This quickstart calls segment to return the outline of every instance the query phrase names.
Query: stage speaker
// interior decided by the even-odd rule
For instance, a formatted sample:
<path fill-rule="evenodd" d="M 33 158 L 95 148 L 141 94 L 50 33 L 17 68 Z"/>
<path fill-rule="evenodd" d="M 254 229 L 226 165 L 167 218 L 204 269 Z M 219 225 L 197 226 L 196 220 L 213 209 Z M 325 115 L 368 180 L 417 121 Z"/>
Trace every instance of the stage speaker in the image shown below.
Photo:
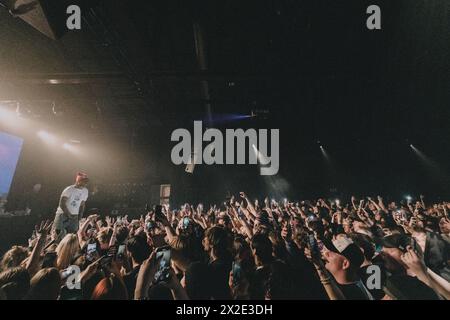
<path fill-rule="evenodd" d="M 193 163 L 191 164 L 187 164 L 185 170 L 185 172 L 192 174 L 193 173 L 195 168 L 195 164 Z"/>
<path fill-rule="evenodd" d="M 171 185 L 169 184 L 162 184 L 164 185 L 160 185 L 160 203 L 161 205 L 165 204 L 169 204 L 170 200 L 171 189 Z"/>
<path fill-rule="evenodd" d="M 191 162 L 186 165 L 185 172 L 192 174 L 193 174 L 194 171 L 197 158 L 196 153 L 191 153 Z"/>
<path fill-rule="evenodd" d="M 86 0 L 10 0 L 7 5 L 12 15 L 20 18 L 39 31 L 48 37 L 55 40 L 59 38 L 67 31 L 66 22 L 69 16 L 66 12 L 69 5 L 78 5 L 81 9 L 82 16 L 84 11 L 85 10 L 98 4 L 98 0 L 94 0 L 90 1 Z"/>
<path fill-rule="evenodd" d="M 160 185 L 152 185 L 150 189 L 150 203 L 151 205 L 160 204 L 168 204 L 170 200 L 171 189 L 171 185 L 169 184 L 162 184 Z"/>

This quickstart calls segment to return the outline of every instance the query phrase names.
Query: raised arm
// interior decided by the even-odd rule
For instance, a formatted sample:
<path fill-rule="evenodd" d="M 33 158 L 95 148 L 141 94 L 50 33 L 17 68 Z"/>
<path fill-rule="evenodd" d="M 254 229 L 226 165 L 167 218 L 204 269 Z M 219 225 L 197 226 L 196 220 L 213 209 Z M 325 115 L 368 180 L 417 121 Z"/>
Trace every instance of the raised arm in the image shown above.
<path fill-rule="evenodd" d="M 250 201 L 248 197 L 244 192 L 240 192 L 240 197 L 244 199 L 247 203 L 247 207 L 249 212 L 255 217 L 257 217 L 257 212 L 254 206 L 251 201 Z"/>
<path fill-rule="evenodd" d="M 374 205 L 377 211 L 381 211 L 381 207 L 370 197 L 366 198 L 368 199 L 370 203 Z"/>
<path fill-rule="evenodd" d="M 420 195 L 420 201 L 423 209 L 425 210 L 426 208 L 424 200 L 424 195 Z"/>
<path fill-rule="evenodd" d="M 172 269 L 171 268 L 169 272 L 170 276 L 169 280 L 165 285 L 166 287 L 170 289 L 174 300 L 189 300 L 188 294 L 187 293 L 184 287 L 183 287 Z"/>
<path fill-rule="evenodd" d="M 157 270 L 156 252 L 154 250 L 148 259 L 147 259 L 142 263 L 137 277 L 135 290 L 134 297 L 135 300 L 139 300 L 146 299 L 147 297 L 148 290 L 151 286 L 152 280 Z"/>
<path fill-rule="evenodd" d="M 38 236 L 37 240 L 30 257 L 27 262 L 26 267 L 31 277 L 39 271 L 39 267 L 40 257 L 44 248 L 46 244 L 47 236 L 51 230 L 52 222 L 48 221 L 44 222 L 41 222 L 40 226 L 35 227 Z"/>
<path fill-rule="evenodd" d="M 408 247 L 406 253 L 401 256 L 402 261 L 407 265 L 408 269 L 412 270 L 412 271 L 417 277 L 421 281 L 431 288 L 437 292 L 435 293 L 441 294 L 446 300 L 450 299 L 450 283 L 426 267 L 424 263 L 414 251 L 411 247 Z"/>
<path fill-rule="evenodd" d="M 162 224 L 164 227 L 166 234 L 168 238 L 169 243 L 173 241 L 176 236 L 176 234 L 172 227 L 167 218 L 164 214 L 162 214 L 154 217 L 157 222 L 163 223 Z"/>
<path fill-rule="evenodd" d="M 244 214 L 246 217 L 247 218 L 240 219 L 240 221 L 244 230 L 244 231 L 250 240 L 253 236 L 253 233 L 252 228 L 249 222 L 250 221 L 251 221 L 250 217 L 254 218 L 254 217 L 250 215 L 246 209 L 242 207 L 241 209 Z"/>
<path fill-rule="evenodd" d="M 80 246 L 82 248 L 86 239 L 86 231 L 88 226 L 92 224 L 96 225 L 95 224 L 94 220 L 97 218 L 97 215 L 92 215 L 88 216 L 81 226 L 77 233 Z"/>
<path fill-rule="evenodd" d="M 312 257 L 310 248 L 305 248 L 305 255 L 313 264 L 323 286 L 330 300 L 346 300 L 346 298 L 338 286 L 336 282 L 326 269 L 320 257 Z"/>
<path fill-rule="evenodd" d="M 243 212 L 245 217 L 246 217 L 248 221 L 246 222 L 252 222 L 254 221 L 256 217 L 250 214 L 249 210 L 243 207 L 241 207 L 241 211 Z"/>
<path fill-rule="evenodd" d="M 385 206 L 383 202 L 383 200 L 381 196 L 377 196 L 378 204 L 381 209 L 382 210 L 386 213 L 388 213 L 388 211 Z"/>
<path fill-rule="evenodd" d="M 355 203 L 356 199 L 353 195 L 351 198 L 352 208 L 353 206 L 354 210 L 358 210 L 358 208 L 357 208 Z"/>

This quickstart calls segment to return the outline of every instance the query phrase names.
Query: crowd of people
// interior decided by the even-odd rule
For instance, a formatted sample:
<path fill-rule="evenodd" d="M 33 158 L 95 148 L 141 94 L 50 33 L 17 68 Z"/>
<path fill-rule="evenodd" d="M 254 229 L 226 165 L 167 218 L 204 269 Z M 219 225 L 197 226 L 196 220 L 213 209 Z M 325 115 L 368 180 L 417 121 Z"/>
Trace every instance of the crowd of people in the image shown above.
<path fill-rule="evenodd" d="M 251 201 L 245 193 L 241 192 L 218 206 L 184 205 L 176 211 L 167 205 L 158 205 L 148 209 L 146 214 L 134 220 L 126 216 L 115 217 L 92 214 L 74 221 L 71 216 L 71 229 L 56 230 L 53 222 L 44 221 L 33 230 L 28 247 L 15 245 L 3 255 L 0 265 L 0 299 L 97 300 L 143 300 L 320 299 L 378 300 L 395 299 L 435 299 L 446 300 L 450 298 L 450 203 L 427 204 L 423 196 L 417 201 L 410 200 L 406 203 L 385 203 L 381 197 L 358 199 L 352 197 L 347 204 L 322 199 L 298 202 L 266 200 L 261 202 Z M 58 219 L 64 218 L 65 212 L 61 211 Z"/>

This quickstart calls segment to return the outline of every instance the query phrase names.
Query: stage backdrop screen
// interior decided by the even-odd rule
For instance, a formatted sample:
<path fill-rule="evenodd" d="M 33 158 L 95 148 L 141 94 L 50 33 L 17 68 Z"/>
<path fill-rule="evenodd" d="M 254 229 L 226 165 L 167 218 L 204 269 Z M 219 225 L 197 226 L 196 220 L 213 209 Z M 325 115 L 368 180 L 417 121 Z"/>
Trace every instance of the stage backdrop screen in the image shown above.
<path fill-rule="evenodd" d="M 22 148 L 23 143 L 23 139 L 15 136 L 0 132 L 0 199 L 6 199 L 10 189 Z"/>

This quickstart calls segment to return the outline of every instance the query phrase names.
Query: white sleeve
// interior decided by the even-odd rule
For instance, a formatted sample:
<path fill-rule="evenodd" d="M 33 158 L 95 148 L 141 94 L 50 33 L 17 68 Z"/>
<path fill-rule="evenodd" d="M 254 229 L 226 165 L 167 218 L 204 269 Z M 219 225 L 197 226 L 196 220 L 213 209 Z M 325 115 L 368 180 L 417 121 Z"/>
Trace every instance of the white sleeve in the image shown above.
<path fill-rule="evenodd" d="M 86 201 L 87 201 L 88 197 L 88 192 L 89 194 L 88 189 L 85 189 L 83 195 L 83 199 L 81 200 Z"/>
<path fill-rule="evenodd" d="M 71 193 L 72 189 L 70 185 L 69 187 L 65 188 L 61 195 L 61 197 L 65 197 L 69 198 L 70 197 L 72 192 Z"/>

